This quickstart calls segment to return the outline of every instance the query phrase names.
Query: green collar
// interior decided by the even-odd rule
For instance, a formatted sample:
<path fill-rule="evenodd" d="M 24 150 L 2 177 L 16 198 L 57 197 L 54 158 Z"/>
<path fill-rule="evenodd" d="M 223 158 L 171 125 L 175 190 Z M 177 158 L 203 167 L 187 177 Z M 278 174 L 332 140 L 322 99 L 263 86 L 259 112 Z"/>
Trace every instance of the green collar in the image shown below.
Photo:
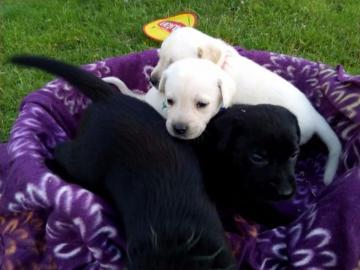
<path fill-rule="evenodd" d="M 163 111 L 167 109 L 167 105 L 165 99 L 162 104 L 162 109 Z"/>

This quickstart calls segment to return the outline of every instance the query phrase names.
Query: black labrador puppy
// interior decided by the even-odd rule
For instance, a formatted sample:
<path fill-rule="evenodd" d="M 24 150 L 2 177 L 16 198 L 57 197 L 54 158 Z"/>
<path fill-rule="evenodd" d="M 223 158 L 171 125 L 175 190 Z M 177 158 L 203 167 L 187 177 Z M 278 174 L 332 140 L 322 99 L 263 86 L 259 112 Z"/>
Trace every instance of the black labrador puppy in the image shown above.
<path fill-rule="evenodd" d="M 235 262 L 225 238 L 223 228 L 216 210 L 208 198 L 203 187 L 202 177 L 198 161 L 190 146 L 169 136 L 166 130 L 163 118 L 147 104 L 118 92 L 113 92 L 110 86 L 92 74 L 71 65 L 46 58 L 30 56 L 20 56 L 12 59 L 12 63 L 35 67 L 64 78 L 90 98 L 93 102 L 86 111 L 81 123 L 77 136 L 71 141 L 60 144 L 55 150 L 55 160 L 79 184 L 109 199 L 120 214 L 128 246 L 128 270 L 176 270 L 235 269 Z"/>
<path fill-rule="evenodd" d="M 210 121 L 205 131 L 199 139 L 194 141 L 194 145 L 199 157 L 204 175 L 204 179 L 208 194 L 221 207 L 234 209 L 245 217 L 262 224 L 272 227 L 288 223 L 291 218 L 282 215 L 273 207 L 272 202 L 291 198 L 296 189 L 294 170 L 299 148 L 300 131 L 296 117 L 286 109 L 279 106 L 262 104 L 260 105 L 235 105 L 228 109 L 221 112 Z"/>

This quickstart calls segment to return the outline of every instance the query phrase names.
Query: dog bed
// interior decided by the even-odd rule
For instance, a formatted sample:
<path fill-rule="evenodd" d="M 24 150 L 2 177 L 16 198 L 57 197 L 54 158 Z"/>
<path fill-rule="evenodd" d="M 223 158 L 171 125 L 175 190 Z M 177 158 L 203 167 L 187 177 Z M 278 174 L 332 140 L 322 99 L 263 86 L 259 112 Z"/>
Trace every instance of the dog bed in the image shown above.
<path fill-rule="evenodd" d="M 50 82 L 24 99 L 21 105 L 19 114 L 12 129 L 8 143 L 0 145 L 0 264 L 5 269 L 123 269 L 124 249 L 125 245 L 120 231 L 113 225 L 111 209 L 102 199 L 78 186 L 58 177 L 46 168 L 44 160 L 51 157 L 55 145 L 74 136 L 82 114 L 90 101 L 66 83 L 59 79 Z M 340 65 L 335 69 L 324 64 L 279 54 L 259 51 L 248 51 L 237 47 L 239 53 L 255 61 L 290 81 L 306 94 L 318 111 L 327 119 L 342 141 L 343 152 L 337 176 L 333 184 L 325 188 L 321 179 L 327 150 L 316 141 L 304 147 L 296 169 L 298 189 L 293 201 L 277 205 L 280 210 L 295 217 L 290 225 L 268 230 L 234 215 L 237 231 L 227 234 L 239 264 L 246 262 L 255 269 L 267 270 L 284 269 L 360 269 L 360 77 L 348 75 Z M 157 60 L 156 49 L 107 59 L 83 67 L 100 77 L 118 76 L 131 88 L 145 91 L 149 88 L 148 77 Z"/>

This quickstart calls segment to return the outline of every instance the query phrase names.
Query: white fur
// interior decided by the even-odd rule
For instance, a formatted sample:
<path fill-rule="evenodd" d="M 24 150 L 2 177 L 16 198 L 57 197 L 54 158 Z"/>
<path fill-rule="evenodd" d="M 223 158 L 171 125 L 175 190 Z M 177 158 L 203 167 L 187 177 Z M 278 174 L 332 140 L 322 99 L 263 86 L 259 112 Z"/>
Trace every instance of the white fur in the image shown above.
<path fill-rule="evenodd" d="M 235 91 L 235 82 L 220 67 L 207 60 L 192 58 L 187 58 L 175 62 L 168 67 L 162 75 L 159 86 L 159 91 L 165 95 L 167 102 L 167 118 L 166 125 L 167 129 L 171 135 L 183 139 L 193 139 L 201 135 L 210 119 L 220 110 L 221 106 L 228 107 L 231 103 L 231 98 Z M 182 123 L 186 125 L 188 129 L 186 135 L 179 135 L 174 132 L 173 125 L 178 123 Z M 196 105 L 200 103 L 208 104 L 204 107 L 200 108 Z M 173 99 L 174 105 L 169 105 L 169 99 Z"/>
<path fill-rule="evenodd" d="M 226 107 L 230 105 L 232 96 L 235 92 L 235 83 L 219 66 L 215 65 L 208 60 L 192 58 L 188 58 L 177 61 L 169 66 L 162 76 L 159 85 L 159 91 L 154 86 L 144 95 L 138 94 L 131 90 L 119 79 L 115 77 L 105 77 L 103 80 L 116 86 L 122 93 L 139 99 L 149 104 L 159 112 L 166 120 L 166 128 L 171 135 L 183 139 L 192 139 L 201 135 L 210 119 L 218 112 L 221 106 Z M 184 123 L 188 128 L 187 133 L 183 135 L 179 135 L 174 132 L 173 126 L 178 123 Z M 198 102 L 206 103 L 207 107 L 201 108 L 197 107 Z M 174 99 L 174 105 L 168 104 L 167 99 Z"/>
<path fill-rule="evenodd" d="M 166 108 L 164 108 L 164 104 L 165 98 L 164 94 L 160 93 L 155 87 L 150 88 L 145 94 L 135 93 L 138 91 L 135 91 L 129 90 L 125 83 L 123 81 L 116 77 L 111 76 L 109 77 L 104 77 L 103 80 L 108 83 L 110 83 L 116 86 L 123 94 L 136 98 L 145 102 L 152 106 L 155 110 L 165 118 L 166 118 Z"/>
<path fill-rule="evenodd" d="M 327 122 L 313 107 L 304 94 L 293 85 L 278 75 L 270 71 L 258 64 L 242 56 L 231 46 L 219 39 L 213 38 L 193 28 L 187 27 L 175 30 L 162 44 L 159 54 L 159 61 L 150 76 L 157 78 L 161 78 L 164 72 L 170 64 L 185 58 L 199 58 L 208 59 L 223 69 L 236 82 L 236 91 L 224 95 L 231 96 L 231 101 L 228 105 L 240 103 L 251 104 L 271 104 L 283 106 L 296 115 L 298 120 L 301 133 L 301 144 L 305 143 L 316 133 L 327 146 L 329 154 L 325 169 L 324 180 L 324 184 L 330 184 L 332 181 L 337 169 L 342 147 L 338 138 Z M 174 89 L 179 86 L 173 84 L 169 85 L 169 91 L 180 96 L 183 101 L 177 110 L 178 118 L 187 117 L 188 110 L 185 106 L 187 96 L 189 101 L 193 99 L 191 93 L 193 85 L 183 81 L 182 89 L 178 91 Z M 198 78 L 199 74 L 194 72 L 193 79 L 189 76 L 186 80 L 194 83 L 212 79 L 210 74 L 203 73 L 204 78 Z M 208 84 L 197 83 L 196 93 L 202 92 L 209 93 Z M 208 121 L 204 116 L 197 125 L 202 125 Z M 217 113 L 211 111 L 206 118 Z M 183 70 L 194 70 L 189 66 Z"/>

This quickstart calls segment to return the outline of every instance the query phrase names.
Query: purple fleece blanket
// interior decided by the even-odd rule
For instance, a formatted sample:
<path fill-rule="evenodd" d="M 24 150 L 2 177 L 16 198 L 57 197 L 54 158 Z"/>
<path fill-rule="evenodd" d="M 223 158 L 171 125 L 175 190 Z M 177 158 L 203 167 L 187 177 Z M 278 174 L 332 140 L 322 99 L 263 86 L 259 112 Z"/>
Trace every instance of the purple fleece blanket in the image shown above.
<path fill-rule="evenodd" d="M 45 167 L 44 160 L 51 157 L 55 145 L 74 136 L 82 113 L 89 103 L 88 99 L 61 80 L 54 80 L 26 97 L 22 102 L 19 115 L 12 129 L 9 142 L 0 146 L 0 265 L 5 269 L 123 269 L 124 245 L 120 231 L 113 225 L 111 208 L 97 196 L 56 176 Z M 238 48 L 239 53 L 267 67 L 293 83 L 306 94 L 313 104 L 329 122 L 342 140 L 343 152 L 337 177 L 332 185 L 325 187 L 321 181 L 326 153 L 323 146 L 315 141 L 304 147 L 297 169 L 298 190 L 294 200 L 277 206 L 285 213 L 294 216 L 294 220 L 289 226 L 268 230 L 244 220 L 239 216 L 233 217 L 238 229 L 237 233 L 227 234 L 239 263 L 248 262 L 255 269 L 267 270 L 284 269 L 360 269 L 360 77 L 348 75 L 340 65 L 335 69 L 326 65 L 280 54 L 256 51 L 248 51 Z M 132 89 L 146 90 L 149 86 L 148 81 L 149 74 L 157 59 L 156 50 L 148 51 L 104 60 L 83 67 L 99 76 L 118 76 Z"/>

